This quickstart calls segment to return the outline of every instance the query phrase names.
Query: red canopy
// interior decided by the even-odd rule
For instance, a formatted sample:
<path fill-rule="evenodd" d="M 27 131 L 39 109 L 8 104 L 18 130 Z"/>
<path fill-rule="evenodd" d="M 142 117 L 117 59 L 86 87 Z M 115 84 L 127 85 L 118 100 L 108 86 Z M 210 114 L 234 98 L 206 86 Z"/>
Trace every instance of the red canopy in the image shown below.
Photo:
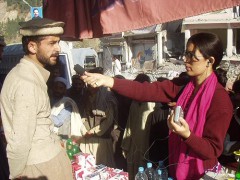
<path fill-rule="evenodd" d="M 106 34 L 121 32 L 129 30 L 142 28 L 144 27 L 180 19 L 222 9 L 229 8 L 240 4 L 240 0 L 66 0 L 44 0 L 43 5 L 43 11 L 44 17 L 65 22 L 66 23 L 65 28 L 64 38 L 74 40 L 87 38 L 100 37 Z"/>

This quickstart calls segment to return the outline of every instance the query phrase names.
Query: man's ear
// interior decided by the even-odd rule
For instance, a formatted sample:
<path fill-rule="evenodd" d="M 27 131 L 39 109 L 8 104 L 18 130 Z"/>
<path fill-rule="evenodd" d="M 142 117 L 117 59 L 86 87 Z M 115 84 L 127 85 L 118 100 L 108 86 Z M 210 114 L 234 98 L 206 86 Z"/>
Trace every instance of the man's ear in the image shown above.
<path fill-rule="evenodd" d="M 28 44 L 28 49 L 32 54 L 36 54 L 37 50 L 37 43 L 32 41 L 31 40 Z"/>

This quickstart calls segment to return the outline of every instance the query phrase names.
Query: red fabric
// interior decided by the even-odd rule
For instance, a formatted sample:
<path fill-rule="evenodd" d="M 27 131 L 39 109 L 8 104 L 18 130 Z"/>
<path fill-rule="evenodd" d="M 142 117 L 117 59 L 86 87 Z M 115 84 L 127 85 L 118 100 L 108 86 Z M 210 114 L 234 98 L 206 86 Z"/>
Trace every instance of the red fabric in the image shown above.
<path fill-rule="evenodd" d="M 202 138 L 192 133 L 188 139 L 184 141 L 188 148 L 192 150 L 197 156 L 203 160 L 204 169 L 210 169 L 214 167 L 217 163 L 217 159 L 221 154 L 223 150 L 223 142 L 231 120 L 233 110 L 231 102 L 229 96 L 224 88 L 218 83 L 217 83 L 215 91 L 209 108 L 206 115 L 206 120 L 203 131 Z M 132 98 L 139 101 L 145 101 L 166 102 L 173 101 L 178 94 L 182 86 L 181 82 L 177 82 L 176 79 L 172 81 L 166 80 L 162 82 L 144 83 L 139 83 L 134 81 L 118 79 L 114 79 L 114 85 L 113 89 L 122 95 Z M 170 174 L 170 176 L 174 177 L 174 174 Z M 171 156 L 171 154 L 168 155 Z"/>
<path fill-rule="evenodd" d="M 64 33 L 64 35 L 62 36 L 64 40 L 76 40 L 95 37 L 99 37 L 103 35 L 99 18 L 99 14 L 91 15 L 91 10 L 94 9 L 94 5 L 92 6 L 91 0 L 87 1 L 81 0 L 58 0 L 57 2 L 53 0 L 45 0 L 43 4 L 43 15 L 45 18 L 49 18 L 57 21 L 61 21 L 65 22 Z"/>
<path fill-rule="evenodd" d="M 137 29 L 153 25 L 180 19 L 222 9 L 228 8 L 240 4 L 240 0 L 203 0 L 199 1 L 193 0 L 66 0 L 44 0 L 43 7 L 43 13 L 44 17 L 65 22 L 66 23 L 64 37 L 75 40 L 80 39 L 96 37 L 100 37 L 107 34 L 115 33 L 135 29 Z"/>
<path fill-rule="evenodd" d="M 206 114 L 210 106 L 212 100 L 213 94 L 215 91 L 217 80 L 215 73 L 212 73 L 204 82 L 201 86 L 196 94 L 192 100 L 191 96 L 195 88 L 194 82 L 190 81 L 186 86 L 180 96 L 177 102 L 177 105 L 182 107 L 185 115 L 184 117 L 188 123 L 191 132 L 200 137 L 202 137 L 204 126 L 206 119 Z M 172 175 L 173 173 L 178 180 L 193 179 L 200 179 L 204 173 L 205 170 L 203 166 L 203 160 L 197 156 L 197 154 L 190 149 L 186 145 L 179 136 L 174 133 L 171 133 L 169 139 L 169 153 L 172 154 L 169 158 L 169 164 L 176 164 L 176 166 L 169 166 Z"/>
<path fill-rule="evenodd" d="M 224 9 L 229 7 L 233 7 L 234 4 L 240 3 L 240 0 L 203 0 L 199 1 L 189 0 L 127 0 L 125 1 L 121 0 L 117 0 L 112 4 L 112 8 L 110 8 L 106 11 L 101 11 L 101 22 L 103 29 L 103 33 L 109 33 L 126 31 L 132 29 L 136 29 L 141 28 L 152 25 L 167 22 L 205 13 L 212 11 L 215 11 L 220 9 Z M 110 0 L 107 2 L 111 2 Z"/>

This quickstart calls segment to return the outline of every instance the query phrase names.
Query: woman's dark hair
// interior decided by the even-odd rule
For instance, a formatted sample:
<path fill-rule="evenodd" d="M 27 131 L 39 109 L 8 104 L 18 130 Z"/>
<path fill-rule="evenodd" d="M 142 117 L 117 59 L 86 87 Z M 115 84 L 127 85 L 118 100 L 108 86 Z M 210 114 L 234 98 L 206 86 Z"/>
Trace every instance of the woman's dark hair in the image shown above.
<path fill-rule="evenodd" d="M 190 37 L 187 43 L 187 45 L 191 43 L 196 46 L 194 50 L 198 49 L 201 52 L 205 59 L 207 59 L 211 57 L 214 57 L 215 61 L 213 64 L 213 69 L 217 69 L 216 68 L 220 63 L 222 59 L 223 55 L 223 46 L 221 41 L 217 35 L 212 33 L 197 33 L 199 34 L 195 34 Z M 211 60 L 210 61 L 211 63 Z"/>
<path fill-rule="evenodd" d="M 45 36 L 24 36 L 22 37 L 22 41 L 23 51 L 24 51 L 26 55 L 30 54 L 30 51 L 28 49 L 28 45 L 30 41 L 36 42 L 37 44 L 41 42 L 40 41 L 44 39 Z"/>
<path fill-rule="evenodd" d="M 219 83 L 224 87 L 225 87 L 228 80 L 227 75 L 227 71 L 221 68 L 219 68 L 215 70 L 215 73 L 217 77 Z"/>
<path fill-rule="evenodd" d="M 142 83 L 146 81 L 149 82 L 151 82 L 151 80 L 149 76 L 143 73 L 139 74 L 138 74 L 134 80 L 135 81 L 137 81 Z"/>

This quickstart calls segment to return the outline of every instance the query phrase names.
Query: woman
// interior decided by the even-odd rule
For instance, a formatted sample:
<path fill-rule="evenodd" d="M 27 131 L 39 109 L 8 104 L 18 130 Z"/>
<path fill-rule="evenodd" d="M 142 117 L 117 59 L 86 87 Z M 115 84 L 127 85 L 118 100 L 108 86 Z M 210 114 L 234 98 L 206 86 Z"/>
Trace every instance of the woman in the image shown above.
<path fill-rule="evenodd" d="M 183 180 L 184 179 L 198 179 L 204 176 L 205 173 L 214 169 L 218 164 L 218 158 L 223 150 L 223 143 L 232 115 L 233 108 L 229 97 L 226 91 L 218 82 L 214 71 L 221 61 L 223 56 L 223 47 L 221 41 L 215 34 L 207 33 L 200 33 L 194 35 L 189 38 L 184 56 L 184 60 L 187 73 L 191 79 L 181 92 L 182 85 L 181 79 L 166 80 L 162 82 L 146 83 L 141 83 L 125 80 L 115 79 L 97 74 L 91 74 L 86 72 L 82 79 L 89 84 L 93 86 L 106 86 L 111 88 L 121 94 L 132 98 L 139 101 L 159 101 L 164 103 L 173 102 L 180 91 L 180 95 L 176 103 L 183 108 L 184 114 L 184 118 L 180 118 L 181 126 L 173 122 L 173 111 L 168 120 L 168 126 L 170 130 L 169 141 L 169 174 L 175 179 Z"/>

